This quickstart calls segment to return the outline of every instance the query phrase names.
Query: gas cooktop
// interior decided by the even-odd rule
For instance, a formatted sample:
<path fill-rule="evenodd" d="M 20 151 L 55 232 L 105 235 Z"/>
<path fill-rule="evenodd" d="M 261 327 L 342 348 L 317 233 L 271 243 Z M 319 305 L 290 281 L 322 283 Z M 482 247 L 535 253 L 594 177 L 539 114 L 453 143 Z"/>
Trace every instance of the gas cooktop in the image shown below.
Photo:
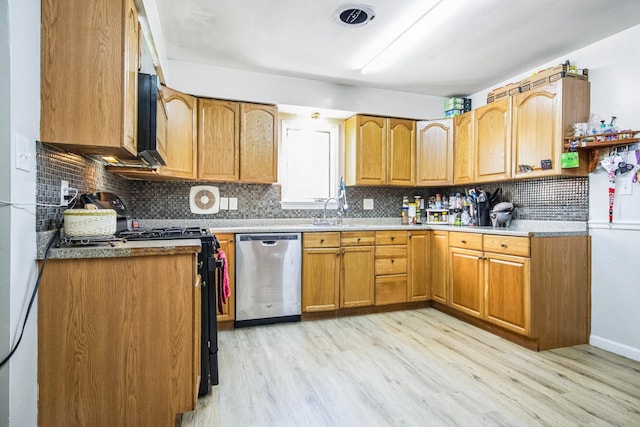
<path fill-rule="evenodd" d="M 128 240 L 155 240 L 178 239 L 183 239 L 209 237 L 212 235 L 208 229 L 197 227 L 162 227 L 160 228 L 143 228 L 121 231 L 118 235 L 118 237 Z"/>

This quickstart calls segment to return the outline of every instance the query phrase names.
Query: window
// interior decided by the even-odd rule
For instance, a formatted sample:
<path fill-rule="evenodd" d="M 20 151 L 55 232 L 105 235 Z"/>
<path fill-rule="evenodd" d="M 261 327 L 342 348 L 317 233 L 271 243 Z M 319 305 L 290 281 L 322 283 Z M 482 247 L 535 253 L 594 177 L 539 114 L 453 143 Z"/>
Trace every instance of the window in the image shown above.
<path fill-rule="evenodd" d="M 282 186 L 281 203 L 283 209 L 315 209 L 322 208 L 325 198 L 336 197 L 337 193 L 339 170 L 339 127 L 338 123 L 326 121 L 292 120 L 282 120 L 282 149 L 280 178 Z"/>

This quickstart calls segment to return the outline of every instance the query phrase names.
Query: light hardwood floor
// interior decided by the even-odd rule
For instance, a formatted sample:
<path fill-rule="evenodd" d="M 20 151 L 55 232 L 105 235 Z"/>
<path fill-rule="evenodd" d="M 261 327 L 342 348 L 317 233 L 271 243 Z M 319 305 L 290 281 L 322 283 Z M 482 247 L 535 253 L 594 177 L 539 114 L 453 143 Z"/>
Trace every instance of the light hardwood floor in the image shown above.
<path fill-rule="evenodd" d="M 640 363 L 586 345 L 537 353 L 525 349 L 433 309 L 415 310 L 248 328 L 219 332 L 220 383 L 211 394 L 199 400 L 196 410 L 184 415 L 182 426 L 367 426 L 588 426 L 605 425 L 640 426 Z"/>

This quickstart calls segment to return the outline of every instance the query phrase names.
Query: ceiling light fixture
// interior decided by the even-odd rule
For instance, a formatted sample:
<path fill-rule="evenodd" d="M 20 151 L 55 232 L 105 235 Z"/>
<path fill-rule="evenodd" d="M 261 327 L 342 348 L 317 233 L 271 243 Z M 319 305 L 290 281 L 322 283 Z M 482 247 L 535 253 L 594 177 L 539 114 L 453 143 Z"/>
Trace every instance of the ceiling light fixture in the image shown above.
<path fill-rule="evenodd" d="M 382 69 L 394 64 L 400 59 L 409 53 L 417 44 L 425 39 L 426 33 L 433 30 L 437 23 L 451 24 L 451 22 L 447 22 L 448 18 L 461 7 L 465 2 L 462 0 L 449 1 L 438 0 L 415 21 L 411 24 L 394 39 L 383 48 L 376 53 L 361 69 L 361 73 L 365 74 Z"/>

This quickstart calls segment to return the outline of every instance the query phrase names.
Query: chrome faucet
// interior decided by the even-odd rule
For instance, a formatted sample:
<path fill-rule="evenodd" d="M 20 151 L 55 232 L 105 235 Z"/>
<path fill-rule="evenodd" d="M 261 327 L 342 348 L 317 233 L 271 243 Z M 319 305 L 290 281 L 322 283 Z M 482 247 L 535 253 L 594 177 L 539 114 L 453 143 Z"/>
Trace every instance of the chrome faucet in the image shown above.
<path fill-rule="evenodd" d="M 326 213 L 327 207 L 329 201 L 332 200 L 336 201 L 337 204 L 338 202 L 338 215 L 340 222 L 341 225 L 342 221 L 342 205 L 339 201 L 339 200 L 333 197 L 331 197 L 326 199 L 324 203 L 323 214 L 323 223 L 326 223 L 327 221 Z"/>

